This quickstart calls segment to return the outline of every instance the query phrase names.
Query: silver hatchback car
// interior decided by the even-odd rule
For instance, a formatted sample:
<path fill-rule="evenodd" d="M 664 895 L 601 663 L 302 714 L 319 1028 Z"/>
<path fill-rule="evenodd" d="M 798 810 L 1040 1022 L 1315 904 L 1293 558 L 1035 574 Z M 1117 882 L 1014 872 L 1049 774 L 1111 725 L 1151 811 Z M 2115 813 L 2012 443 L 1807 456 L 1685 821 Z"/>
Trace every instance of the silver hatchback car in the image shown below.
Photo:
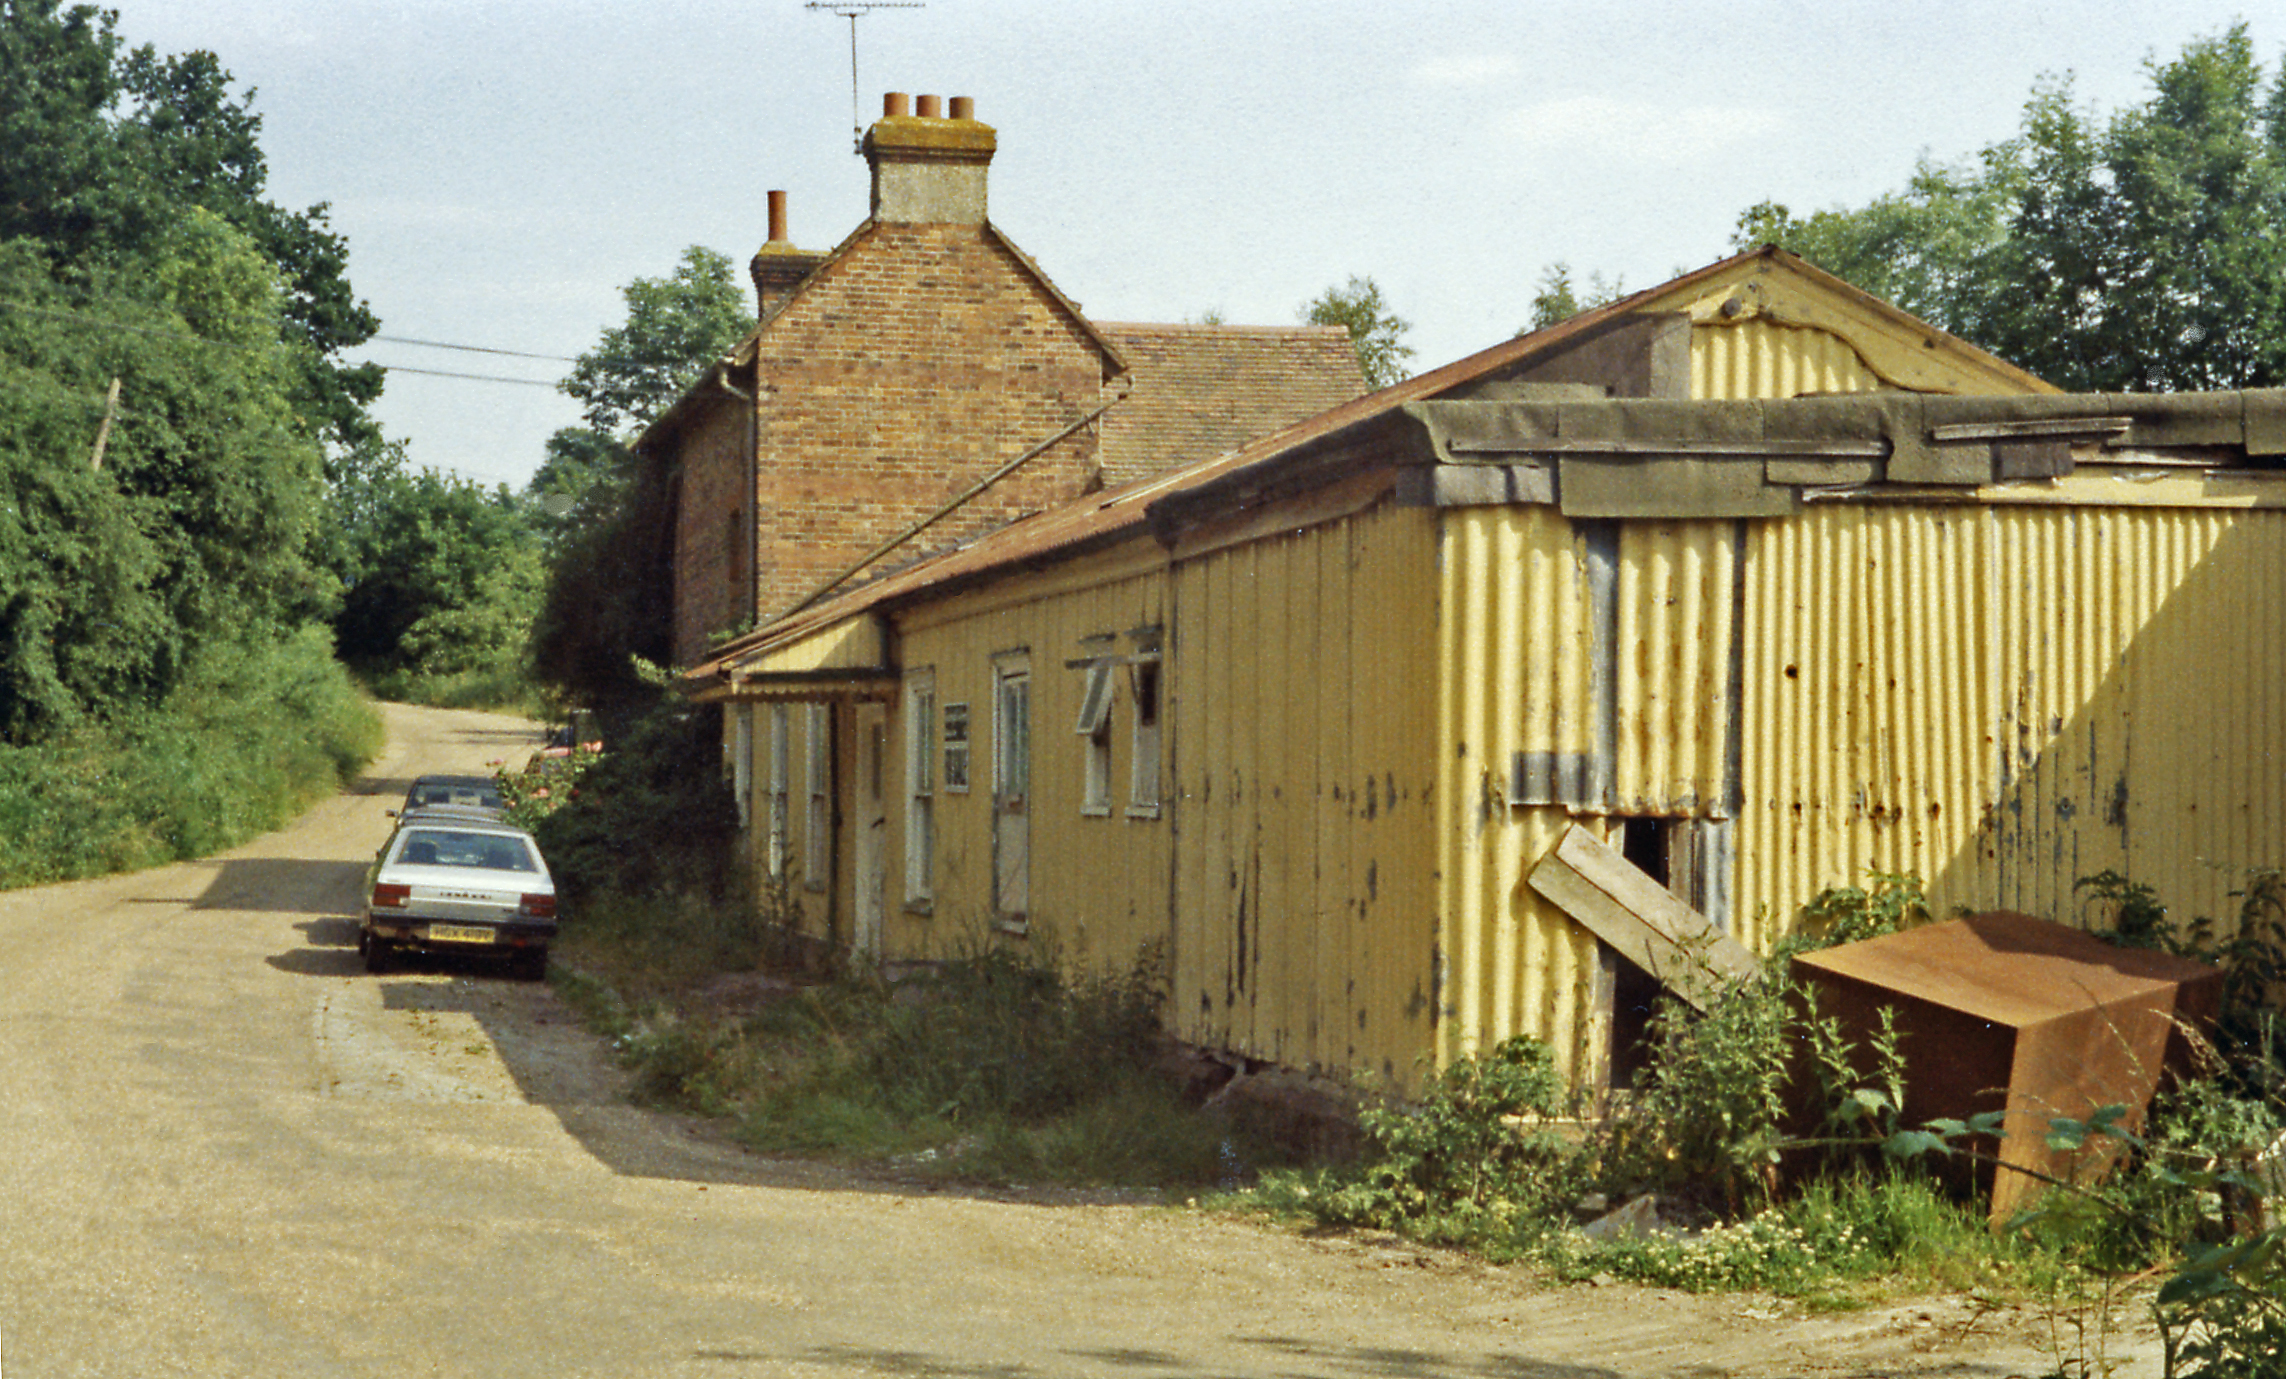
<path fill-rule="evenodd" d="M 515 973 L 530 980 L 543 977 L 557 925 L 556 890 L 538 846 L 527 832 L 468 809 L 414 809 L 403 814 L 367 875 L 359 945 L 368 972 L 384 972 L 397 951 L 504 958 Z"/>

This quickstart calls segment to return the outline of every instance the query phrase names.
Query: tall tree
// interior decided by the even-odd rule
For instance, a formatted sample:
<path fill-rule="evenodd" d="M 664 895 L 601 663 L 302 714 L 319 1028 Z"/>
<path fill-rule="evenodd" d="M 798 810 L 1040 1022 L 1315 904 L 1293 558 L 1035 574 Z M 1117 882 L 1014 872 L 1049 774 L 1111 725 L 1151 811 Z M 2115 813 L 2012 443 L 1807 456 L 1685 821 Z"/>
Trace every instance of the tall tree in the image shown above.
<path fill-rule="evenodd" d="M 381 393 L 382 373 L 376 366 L 342 362 L 339 351 L 372 338 L 379 322 L 348 286 L 346 243 L 330 229 L 323 204 L 293 213 L 266 199 L 268 172 L 250 99 L 232 95 L 230 75 L 209 52 L 162 57 L 148 45 L 129 51 L 116 31 L 116 16 L 86 4 L 60 5 L 57 0 L 0 0 L 0 239 L 25 238 L 40 244 L 57 272 L 66 276 L 134 265 L 159 252 L 185 209 L 202 208 L 239 230 L 282 275 L 284 293 L 274 329 L 295 352 L 293 393 L 297 423 L 310 434 L 347 445 L 377 438 L 364 409 Z"/>
<path fill-rule="evenodd" d="M 627 317 L 580 358 L 560 389 L 582 403 L 587 426 L 559 431 L 548 442 L 546 460 L 526 492 L 527 505 L 538 508 L 551 553 L 550 580 L 532 636 L 533 663 L 540 678 L 611 720 L 656 696 L 637 673 L 636 660 L 664 662 L 671 649 L 671 493 L 662 476 L 637 471 L 629 444 L 755 324 L 726 255 L 691 245 L 668 277 L 634 279 L 622 292 Z"/>
<path fill-rule="evenodd" d="M 686 248 L 671 275 L 657 278 L 637 277 L 622 290 L 627 319 L 606 331 L 595 348 L 583 353 L 559 389 L 580 402 L 590 430 L 625 440 L 670 406 L 706 366 L 730 351 L 754 324 L 729 258 L 715 251 L 696 245 Z"/>
<path fill-rule="evenodd" d="M 1412 324 L 1392 312 L 1373 278 L 1352 275 L 1343 287 L 1330 288 L 1301 308 L 1301 320 L 1310 325 L 1343 327 L 1349 332 L 1361 371 L 1369 388 L 1380 389 L 1408 377 L 1406 363 L 1416 352 L 1402 340 Z"/>
<path fill-rule="evenodd" d="M 1616 277 L 1608 279 L 1600 272 L 1592 273 L 1584 284 L 1575 284 L 1569 264 L 1560 260 L 1544 270 L 1540 288 L 1531 301 L 1529 323 L 1515 333 L 1520 336 L 1556 324 L 1584 311 L 1599 307 L 1617 299 L 1625 292 L 1622 280 Z"/>
<path fill-rule="evenodd" d="M 1905 190 L 1855 210 L 1831 210 L 1797 220 L 1784 206 L 1765 202 L 1741 215 L 1738 243 L 1776 242 L 2066 388 L 2077 390 L 2193 390 L 2286 384 L 2286 135 L 2286 69 L 2266 75 L 2242 24 L 2188 44 L 2173 60 L 2146 64 L 2154 93 L 2145 104 L 2104 116 L 2076 105 L 2068 80 L 2045 84 L 2027 103 L 2022 132 L 1962 166 L 1923 164 Z"/>

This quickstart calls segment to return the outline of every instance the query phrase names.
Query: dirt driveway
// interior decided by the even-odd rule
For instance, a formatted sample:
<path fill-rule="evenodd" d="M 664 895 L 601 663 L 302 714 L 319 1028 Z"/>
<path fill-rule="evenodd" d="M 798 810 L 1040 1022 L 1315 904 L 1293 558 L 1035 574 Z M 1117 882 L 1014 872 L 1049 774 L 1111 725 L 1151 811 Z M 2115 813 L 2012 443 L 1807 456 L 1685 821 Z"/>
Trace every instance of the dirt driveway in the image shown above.
<path fill-rule="evenodd" d="M 0 1261 L 0 1375 L 489 1376 L 850 1375 L 1310 1377 L 1465 1375 L 1501 1379 L 1693 1375 L 2038 1375 L 2054 1368 L 2033 1315 L 1978 1316 L 1952 1302 L 1831 1318 L 1801 1318 L 1781 1304 L 1624 1288 L 1557 1288 L 1389 1242 L 1302 1238 L 1177 1210 L 1104 1204 L 1015 1202 L 898 1189 L 740 1155 L 687 1123 L 626 1106 L 615 1069 L 548 991 L 485 971 L 436 969 L 367 977 L 354 959 L 350 918 L 363 864 L 387 829 L 383 812 L 413 773 L 476 768 L 531 743 L 527 725 L 480 715 L 392 709 L 392 747 L 361 791 L 323 804 L 294 826 L 221 858 L 109 880 L 0 895 Z"/>

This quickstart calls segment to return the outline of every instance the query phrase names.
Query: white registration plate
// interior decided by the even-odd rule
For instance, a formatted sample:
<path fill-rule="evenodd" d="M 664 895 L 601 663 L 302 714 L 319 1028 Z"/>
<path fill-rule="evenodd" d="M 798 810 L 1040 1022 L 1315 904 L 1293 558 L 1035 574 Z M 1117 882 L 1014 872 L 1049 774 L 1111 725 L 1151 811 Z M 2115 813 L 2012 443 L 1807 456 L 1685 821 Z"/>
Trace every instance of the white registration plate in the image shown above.
<path fill-rule="evenodd" d="M 432 924 L 429 928 L 428 936 L 431 941 L 441 942 L 482 943 L 488 944 L 495 941 L 495 931 L 485 927 L 445 924 Z"/>

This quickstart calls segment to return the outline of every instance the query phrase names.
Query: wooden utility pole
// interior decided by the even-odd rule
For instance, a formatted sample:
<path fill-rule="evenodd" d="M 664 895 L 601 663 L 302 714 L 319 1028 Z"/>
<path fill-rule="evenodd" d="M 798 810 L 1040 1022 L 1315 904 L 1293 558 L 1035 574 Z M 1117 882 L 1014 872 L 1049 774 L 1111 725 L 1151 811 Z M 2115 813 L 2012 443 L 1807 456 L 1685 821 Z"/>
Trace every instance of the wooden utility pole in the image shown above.
<path fill-rule="evenodd" d="M 94 445 L 91 468 L 96 471 L 100 471 L 111 430 L 115 421 L 122 383 L 121 377 L 114 376 L 110 382 L 107 394 L 104 413 Z"/>

